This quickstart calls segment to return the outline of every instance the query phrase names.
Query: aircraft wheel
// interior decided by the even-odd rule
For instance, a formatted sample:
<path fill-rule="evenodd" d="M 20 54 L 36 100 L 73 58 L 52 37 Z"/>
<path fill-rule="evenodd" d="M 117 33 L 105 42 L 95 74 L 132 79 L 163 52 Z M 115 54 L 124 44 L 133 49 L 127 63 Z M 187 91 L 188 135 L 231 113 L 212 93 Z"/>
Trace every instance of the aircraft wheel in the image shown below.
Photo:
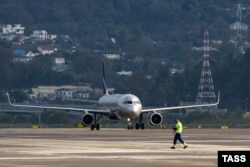
<path fill-rule="evenodd" d="M 96 130 L 100 130 L 100 124 L 98 122 L 96 125 Z"/>
<path fill-rule="evenodd" d="M 91 130 L 94 130 L 95 127 L 93 123 L 91 126 Z"/>
<path fill-rule="evenodd" d="M 141 129 L 144 129 L 145 127 L 143 122 L 141 125 Z"/>
<path fill-rule="evenodd" d="M 128 130 L 133 129 L 132 125 L 128 125 L 127 128 Z"/>
<path fill-rule="evenodd" d="M 138 123 L 136 123 L 136 129 L 139 129 L 140 127 Z"/>

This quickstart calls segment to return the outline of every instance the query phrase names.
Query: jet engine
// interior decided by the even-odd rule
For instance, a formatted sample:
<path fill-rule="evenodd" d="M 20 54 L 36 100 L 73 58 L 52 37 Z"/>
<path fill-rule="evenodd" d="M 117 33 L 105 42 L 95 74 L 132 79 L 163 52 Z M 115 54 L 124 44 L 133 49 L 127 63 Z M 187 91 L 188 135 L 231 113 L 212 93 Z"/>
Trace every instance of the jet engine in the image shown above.
<path fill-rule="evenodd" d="M 82 117 L 81 121 L 83 125 L 88 126 L 93 124 L 94 118 L 92 114 L 86 113 L 82 115 Z"/>
<path fill-rule="evenodd" d="M 152 126 L 159 125 L 161 124 L 163 119 L 161 114 L 156 112 L 154 112 L 150 115 L 149 120 L 149 121 Z"/>

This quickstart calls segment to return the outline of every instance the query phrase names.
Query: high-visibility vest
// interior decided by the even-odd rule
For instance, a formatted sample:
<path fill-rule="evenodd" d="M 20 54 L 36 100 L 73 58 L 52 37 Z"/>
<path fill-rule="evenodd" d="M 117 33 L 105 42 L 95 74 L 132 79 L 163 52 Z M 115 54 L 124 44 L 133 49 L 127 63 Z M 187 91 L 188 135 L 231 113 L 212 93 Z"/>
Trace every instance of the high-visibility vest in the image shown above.
<path fill-rule="evenodd" d="M 182 133 L 182 128 L 183 130 L 182 125 L 182 124 L 179 120 L 176 124 L 176 128 L 175 133 Z"/>

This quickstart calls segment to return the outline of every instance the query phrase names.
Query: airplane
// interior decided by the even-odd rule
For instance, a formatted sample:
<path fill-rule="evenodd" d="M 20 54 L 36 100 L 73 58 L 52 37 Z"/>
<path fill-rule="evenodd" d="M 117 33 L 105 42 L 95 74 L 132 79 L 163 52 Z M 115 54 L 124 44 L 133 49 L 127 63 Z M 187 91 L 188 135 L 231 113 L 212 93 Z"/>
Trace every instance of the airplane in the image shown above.
<path fill-rule="evenodd" d="M 144 129 L 145 127 L 143 121 L 143 114 L 150 112 L 149 121 L 152 126 L 161 125 L 162 121 L 163 121 L 163 117 L 160 111 L 166 111 L 180 109 L 217 106 L 219 104 L 220 96 L 220 92 L 218 92 L 218 98 L 217 102 L 213 103 L 181 106 L 167 107 L 144 109 L 142 108 L 142 104 L 140 100 L 136 95 L 130 94 L 109 94 L 108 89 L 106 78 L 105 69 L 105 63 L 103 62 L 102 70 L 103 90 L 103 96 L 100 97 L 98 101 L 95 101 L 98 109 L 91 109 L 77 108 L 46 106 L 36 105 L 32 105 L 12 104 L 8 92 L 6 93 L 7 95 L 9 104 L 15 107 L 24 107 L 33 108 L 48 109 L 61 110 L 78 112 L 82 112 L 81 123 L 85 126 L 90 126 L 91 130 L 100 130 L 100 124 L 97 122 L 104 116 L 112 120 L 128 120 L 128 129 L 133 129 L 132 123 L 131 121 L 139 116 L 139 121 L 136 125 L 136 129 Z"/>

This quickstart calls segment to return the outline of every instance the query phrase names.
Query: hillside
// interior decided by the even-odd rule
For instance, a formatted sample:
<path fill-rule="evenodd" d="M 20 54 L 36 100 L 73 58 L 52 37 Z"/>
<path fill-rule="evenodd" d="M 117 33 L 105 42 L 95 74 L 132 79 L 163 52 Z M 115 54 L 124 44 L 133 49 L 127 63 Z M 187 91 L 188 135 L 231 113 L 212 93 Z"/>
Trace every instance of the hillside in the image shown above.
<path fill-rule="evenodd" d="M 232 34 L 229 32 L 229 25 L 236 21 L 235 15 L 237 6 L 235 0 L 219 1 L 214 0 L 204 1 L 191 0 L 189 1 L 181 0 L 177 1 L 173 0 L 166 1 L 160 0 L 116 1 L 118 0 L 94 0 L 90 1 L 86 0 L 81 1 L 57 0 L 52 1 L 46 0 L 42 1 L 16 0 L 0 1 L 0 24 L 23 24 L 26 28 L 25 32 L 29 34 L 35 29 L 45 29 L 51 34 L 68 34 L 73 38 L 77 38 L 82 47 L 89 49 L 112 50 L 122 50 L 134 56 L 156 57 L 166 57 L 174 61 L 179 61 L 188 63 L 193 61 L 198 57 L 194 57 L 191 48 L 194 46 L 201 46 L 204 29 L 208 29 L 212 40 L 221 40 L 225 43 L 230 40 Z M 250 10 L 244 10 L 242 20 L 246 22 L 250 19 Z M 109 38 L 117 38 L 117 43 L 113 44 Z M 241 1 L 244 7 L 249 5 L 248 1 Z"/>
<path fill-rule="evenodd" d="M 129 0 L 125 1 L 113 0 L 52 0 L 1 0 L 0 5 L 0 24 L 22 24 L 25 28 L 25 35 L 31 34 L 33 30 L 46 30 L 51 34 L 70 35 L 70 41 L 65 45 L 78 47 L 78 51 L 69 57 L 73 68 L 63 73 L 57 73 L 50 70 L 50 58 L 40 57 L 30 64 L 23 64 L 15 65 L 11 63 L 11 55 L 11 47 L 8 42 L 1 41 L 0 51 L 1 55 L 0 70 L 0 85 L 2 92 L 14 89 L 25 89 L 40 85 L 69 84 L 91 83 L 95 87 L 101 87 L 100 76 L 102 58 L 96 52 L 115 52 L 124 53 L 123 59 L 115 61 L 106 60 L 107 62 L 110 86 L 117 88 L 117 92 L 132 92 L 144 99 L 147 105 L 173 105 L 186 100 L 187 94 L 192 101 L 196 99 L 202 63 L 202 52 L 192 50 L 193 47 L 201 47 L 203 43 L 203 34 L 205 29 L 209 31 L 211 41 L 222 41 L 222 44 L 210 43 L 212 47 L 218 48 L 218 52 L 211 52 L 211 65 L 214 83 L 216 91 L 221 89 L 222 99 L 221 106 L 234 109 L 239 108 L 244 109 L 245 99 L 250 96 L 250 80 L 248 76 L 250 71 L 248 64 L 250 55 L 249 50 L 237 60 L 233 58 L 235 53 L 233 45 L 228 42 L 236 33 L 229 30 L 229 25 L 236 21 L 236 9 L 238 1 L 232 0 L 223 1 L 211 0 L 204 1 L 200 0 L 167 0 Z M 242 21 L 250 26 L 250 2 L 246 0 L 239 1 L 246 10 L 242 10 Z M 185 67 L 186 72 L 172 76 L 169 71 L 169 67 Z M 129 70 L 133 71 L 132 77 L 119 77 L 114 73 L 123 70 Z M 56 41 L 57 45 L 64 49 L 65 44 L 61 41 Z M 62 49 L 58 54 L 67 57 L 66 51 Z M 248 41 L 249 29 L 245 35 L 244 41 Z M 151 75 L 151 79 L 145 79 L 145 75 Z M 111 38 L 117 39 L 113 43 Z M 164 60 L 165 64 L 160 65 Z M 138 64 L 137 60 L 142 60 Z"/>

